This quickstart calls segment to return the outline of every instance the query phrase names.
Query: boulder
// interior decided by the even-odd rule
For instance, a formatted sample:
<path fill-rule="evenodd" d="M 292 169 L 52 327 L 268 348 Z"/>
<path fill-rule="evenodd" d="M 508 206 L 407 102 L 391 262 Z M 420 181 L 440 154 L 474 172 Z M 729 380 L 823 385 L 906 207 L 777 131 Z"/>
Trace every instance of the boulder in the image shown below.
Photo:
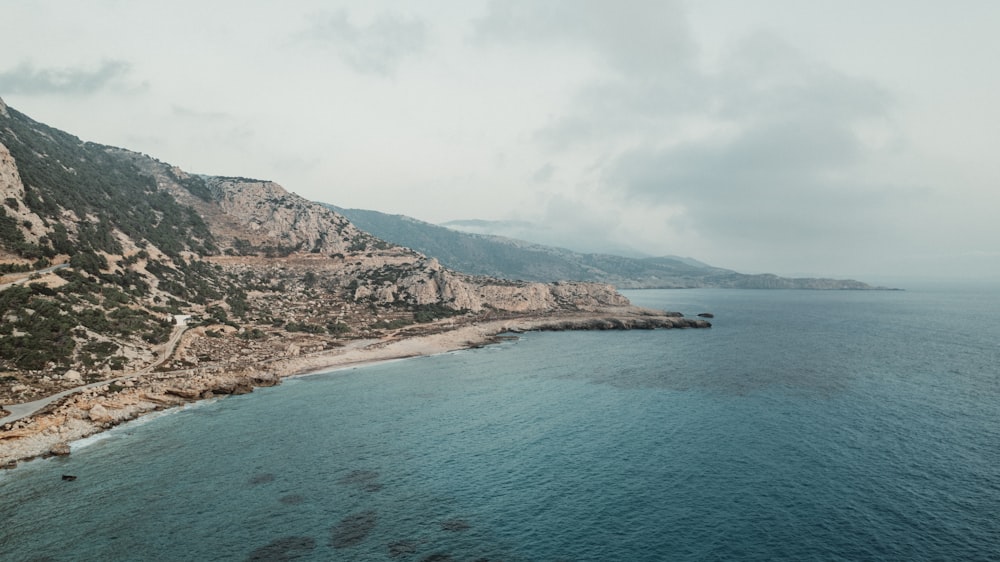
<path fill-rule="evenodd" d="M 101 404 L 96 404 L 90 408 L 88 415 L 91 420 L 100 424 L 112 421 L 114 418 L 110 411 Z"/>
<path fill-rule="evenodd" d="M 169 387 L 164 390 L 164 394 L 169 394 L 192 400 L 200 397 L 203 389 L 197 388 L 173 387 Z"/>
<path fill-rule="evenodd" d="M 73 369 L 69 369 L 63 376 L 63 380 L 71 382 L 82 382 L 82 377 L 81 373 Z"/>
<path fill-rule="evenodd" d="M 70 454 L 71 450 L 69 444 L 64 442 L 59 442 L 52 446 L 49 451 L 50 454 L 58 456 L 65 456 Z"/>

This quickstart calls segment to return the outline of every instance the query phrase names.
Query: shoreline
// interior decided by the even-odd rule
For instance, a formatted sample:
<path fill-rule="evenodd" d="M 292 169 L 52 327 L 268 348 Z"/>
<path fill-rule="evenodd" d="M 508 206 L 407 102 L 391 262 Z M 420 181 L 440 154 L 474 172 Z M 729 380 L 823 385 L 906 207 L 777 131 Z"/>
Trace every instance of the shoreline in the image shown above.
<path fill-rule="evenodd" d="M 293 357 L 274 357 L 252 367 L 230 370 L 223 367 L 155 373 L 139 373 L 119 378 L 123 385 L 108 381 L 104 384 L 80 389 L 13 423 L 9 429 L 0 430 L 0 468 L 13 469 L 20 463 L 38 458 L 69 455 L 72 449 L 70 444 L 150 414 L 213 398 L 250 393 L 254 388 L 278 385 L 283 379 L 304 377 L 391 361 L 427 356 L 480 347 L 501 341 L 498 335 L 507 332 L 582 330 L 613 330 L 675 328 L 704 328 L 712 326 L 706 321 L 684 318 L 676 314 L 630 307 L 623 307 L 599 312 L 563 312 L 498 320 L 484 320 L 458 324 L 445 322 L 432 327 L 432 332 L 414 335 L 392 334 L 377 340 L 354 340 L 342 347 Z M 0 419 L 0 426 L 11 424 Z"/>

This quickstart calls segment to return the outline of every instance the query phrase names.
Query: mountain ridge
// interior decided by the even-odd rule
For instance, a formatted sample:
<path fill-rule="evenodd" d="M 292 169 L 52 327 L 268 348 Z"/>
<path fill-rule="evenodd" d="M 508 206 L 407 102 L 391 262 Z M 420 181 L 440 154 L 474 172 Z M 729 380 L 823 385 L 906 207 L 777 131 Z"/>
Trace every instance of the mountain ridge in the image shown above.
<path fill-rule="evenodd" d="M 385 239 L 437 258 L 445 265 L 463 272 L 540 282 L 567 280 L 608 283 L 620 289 L 731 288 L 761 289 L 886 290 L 859 281 L 844 279 L 812 278 L 788 278 L 770 274 L 745 274 L 704 264 L 691 258 L 680 258 L 671 256 L 636 258 L 600 253 L 585 253 L 494 235 L 456 230 L 403 215 L 394 215 L 371 210 L 349 209 L 327 205 L 365 230 Z"/>

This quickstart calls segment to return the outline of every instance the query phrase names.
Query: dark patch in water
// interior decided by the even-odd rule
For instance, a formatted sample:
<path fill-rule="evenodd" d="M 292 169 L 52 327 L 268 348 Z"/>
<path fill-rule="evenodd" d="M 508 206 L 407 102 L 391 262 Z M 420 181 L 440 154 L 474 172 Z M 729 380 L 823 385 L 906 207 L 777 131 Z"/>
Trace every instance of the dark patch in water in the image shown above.
<path fill-rule="evenodd" d="M 253 551 L 247 560 L 252 561 L 269 561 L 280 562 L 293 560 L 306 555 L 316 548 L 316 543 L 315 539 L 311 537 L 295 536 L 290 536 L 277 539 Z"/>
<path fill-rule="evenodd" d="M 422 559 L 421 562 L 447 562 L 453 560 L 453 559 L 450 555 L 441 553 L 434 553 Z"/>
<path fill-rule="evenodd" d="M 464 520 L 458 519 L 454 519 L 452 520 L 448 520 L 441 523 L 442 530 L 455 532 L 464 531 L 470 528 L 470 524 Z"/>
<path fill-rule="evenodd" d="M 271 473 L 261 473 L 255 475 L 249 479 L 249 485 L 257 485 L 271 482 L 275 480 L 275 475 Z"/>
<path fill-rule="evenodd" d="M 354 470 L 345 475 L 338 480 L 338 483 L 344 485 L 364 485 L 373 482 L 379 477 L 379 473 L 371 470 Z"/>
<path fill-rule="evenodd" d="M 305 499 L 304 496 L 296 494 L 292 494 L 283 496 L 278 500 L 283 504 L 290 505 L 295 505 L 303 503 Z"/>
<path fill-rule="evenodd" d="M 331 531 L 331 540 L 330 544 L 335 548 L 343 548 L 355 546 L 361 543 L 374 528 L 377 521 L 377 516 L 375 511 L 367 511 L 344 517 Z"/>
<path fill-rule="evenodd" d="M 417 552 L 419 542 L 414 540 L 401 540 L 389 544 L 388 547 L 389 553 L 391 557 L 396 557 L 413 554 Z"/>
<path fill-rule="evenodd" d="M 342 485 L 355 487 L 366 492 L 376 492 L 382 489 L 382 484 L 376 481 L 380 475 L 378 472 L 369 470 L 354 470 L 339 479 L 338 483 Z"/>

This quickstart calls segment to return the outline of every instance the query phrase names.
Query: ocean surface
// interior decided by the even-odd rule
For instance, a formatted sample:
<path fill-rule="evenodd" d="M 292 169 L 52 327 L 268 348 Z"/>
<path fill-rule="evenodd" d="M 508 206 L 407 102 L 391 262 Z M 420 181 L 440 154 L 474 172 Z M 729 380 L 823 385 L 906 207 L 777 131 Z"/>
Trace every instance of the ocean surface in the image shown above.
<path fill-rule="evenodd" d="M 484 348 L 333 372 L 144 419 L 75 445 L 71 456 L 35 461 L 0 473 L 0 560 L 396 560 L 403 561 L 946 560 L 1000 560 L 1000 290 L 931 287 L 897 292 L 699 290 L 626 292 L 635 304 L 715 316 L 712 330 L 534 333 Z"/>

